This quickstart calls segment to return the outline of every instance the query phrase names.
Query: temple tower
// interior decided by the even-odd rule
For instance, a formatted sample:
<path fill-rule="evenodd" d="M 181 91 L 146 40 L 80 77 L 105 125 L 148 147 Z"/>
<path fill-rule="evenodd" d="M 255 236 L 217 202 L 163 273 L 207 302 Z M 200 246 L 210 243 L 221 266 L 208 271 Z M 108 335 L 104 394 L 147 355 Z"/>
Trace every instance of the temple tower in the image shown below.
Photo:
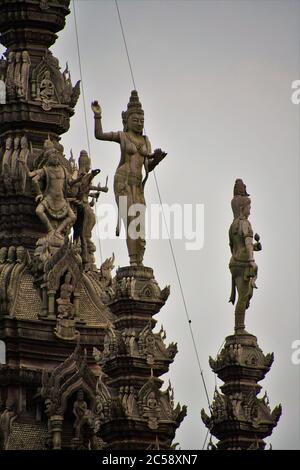
<path fill-rule="evenodd" d="M 107 442 L 109 449 L 170 449 L 177 429 L 186 414 L 186 406 L 174 405 L 174 393 L 170 383 L 166 390 L 161 390 L 163 382 L 159 377 L 167 372 L 177 352 L 177 344 L 165 345 L 166 334 L 162 327 L 157 334 L 152 331 L 156 323 L 154 318 L 166 301 L 170 291 L 168 286 L 161 290 L 154 277 L 152 269 L 141 266 L 135 267 L 131 266 L 118 269 L 116 276 L 115 297 L 109 306 L 116 318 L 114 323 L 115 331 L 110 331 L 104 339 L 104 349 L 102 359 L 104 366 L 103 370 L 108 376 L 107 384 L 111 387 L 118 396 L 120 405 L 119 412 L 103 425 L 101 437 Z"/>
<path fill-rule="evenodd" d="M 253 244 L 253 232 L 249 219 L 251 202 L 245 186 L 242 180 L 238 179 L 235 184 L 232 205 L 234 219 L 229 231 L 230 246 L 232 254 L 229 267 L 232 275 L 232 290 L 230 300 L 235 305 L 235 334 L 226 337 L 225 344 L 216 359 L 209 358 L 210 367 L 224 383 L 221 387 L 221 393 L 216 389 L 214 395 L 209 417 L 203 409 L 201 413 L 203 422 L 209 430 L 211 435 L 218 439 L 217 450 L 263 450 L 265 446 L 264 438 L 270 436 L 281 415 L 281 404 L 271 411 L 266 391 L 262 397 L 258 397 L 262 387 L 258 384 L 269 371 L 274 359 L 273 353 L 265 355 L 258 345 L 256 337 L 245 330 L 245 314 L 255 289 L 258 269 L 254 259 L 254 252 L 262 250 L 259 235 L 255 234 Z"/>

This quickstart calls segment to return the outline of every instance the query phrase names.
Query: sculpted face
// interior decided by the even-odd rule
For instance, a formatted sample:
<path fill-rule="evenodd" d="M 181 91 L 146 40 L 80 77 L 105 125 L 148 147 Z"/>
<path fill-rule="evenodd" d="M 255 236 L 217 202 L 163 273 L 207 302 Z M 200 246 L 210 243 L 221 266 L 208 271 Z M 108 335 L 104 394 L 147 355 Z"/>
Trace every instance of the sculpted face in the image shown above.
<path fill-rule="evenodd" d="M 25 248 L 22 246 L 18 246 L 16 251 L 17 257 L 17 261 L 20 262 L 24 261 L 26 252 Z"/>
<path fill-rule="evenodd" d="M 26 137 L 24 136 L 22 136 L 20 144 L 21 146 L 21 148 L 27 148 L 28 146 L 28 142 Z"/>
<path fill-rule="evenodd" d="M 130 114 L 127 120 L 127 127 L 128 131 L 132 131 L 132 132 L 140 134 L 143 132 L 144 124 L 144 115 L 141 113 L 132 113 L 134 114 Z"/>
<path fill-rule="evenodd" d="M 8 137 L 6 140 L 6 149 L 10 149 L 12 145 L 13 141 L 12 137 Z"/>
<path fill-rule="evenodd" d="M 12 51 L 10 51 L 8 55 L 8 61 L 9 63 L 13 62 L 15 55 L 16 54 Z"/>
<path fill-rule="evenodd" d="M 84 150 L 83 149 L 80 153 L 79 162 L 79 167 L 80 173 L 87 173 L 90 171 L 91 167 L 91 162 L 87 152 Z"/>
<path fill-rule="evenodd" d="M 49 151 L 48 158 L 48 164 L 51 166 L 58 166 L 59 164 L 58 151 L 57 153 L 56 149 L 51 149 L 53 150 Z"/>
<path fill-rule="evenodd" d="M 10 263 L 15 261 L 16 249 L 14 246 L 10 246 L 8 250 L 8 256 L 7 261 L 10 262 Z"/>
<path fill-rule="evenodd" d="M 20 143 L 20 139 L 19 137 L 15 137 L 14 140 L 14 149 L 18 149 Z"/>
<path fill-rule="evenodd" d="M 4 263 L 6 259 L 8 250 L 7 247 L 2 247 L 0 250 L 0 263 Z"/>
<path fill-rule="evenodd" d="M 28 62 L 29 60 L 29 55 L 28 51 L 23 51 L 22 54 L 22 58 L 23 62 Z"/>

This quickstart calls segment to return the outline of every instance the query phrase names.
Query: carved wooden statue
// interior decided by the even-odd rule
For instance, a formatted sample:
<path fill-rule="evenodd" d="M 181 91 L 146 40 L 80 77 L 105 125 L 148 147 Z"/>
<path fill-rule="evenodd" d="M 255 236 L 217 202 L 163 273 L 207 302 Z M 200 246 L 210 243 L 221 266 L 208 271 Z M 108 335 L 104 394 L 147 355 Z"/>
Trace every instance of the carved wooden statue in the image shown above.
<path fill-rule="evenodd" d="M 236 288 L 238 292 L 238 298 L 235 310 L 235 334 L 241 334 L 245 333 L 245 313 L 250 304 L 253 293 L 253 289 L 256 288 L 257 268 L 253 255 L 253 251 L 260 251 L 262 248 L 259 242 L 260 237 L 255 233 L 256 243 L 253 243 L 253 231 L 248 218 L 250 214 L 251 205 L 251 201 L 246 191 L 246 187 L 241 179 L 237 179 L 235 183 L 234 194 L 231 204 L 234 216 L 234 219 L 230 227 L 229 234 L 230 246 L 232 255 L 229 266 L 232 276 L 232 290 L 230 300 L 235 305 L 236 295 Z"/>
<path fill-rule="evenodd" d="M 71 226 L 75 223 L 76 217 L 71 207 L 69 202 L 66 198 L 67 186 L 71 182 L 66 170 L 60 163 L 58 152 L 54 145 L 49 146 L 44 154 L 47 160 L 46 166 L 28 173 L 32 180 L 37 193 L 36 200 L 38 203 L 36 210 L 37 215 L 47 228 L 49 235 L 54 235 L 59 238 L 64 238 Z M 45 180 L 46 186 L 43 193 L 40 185 L 41 180 Z M 75 184 L 74 180 L 71 184 Z"/>
<path fill-rule="evenodd" d="M 144 121 L 144 112 L 135 89 L 131 94 L 127 109 L 122 115 L 124 130 L 119 132 L 103 132 L 101 121 L 101 108 L 96 100 L 92 104 L 92 109 L 94 113 L 95 123 L 95 137 L 100 140 L 113 141 L 120 144 L 121 154 L 119 165 L 115 174 L 114 183 L 114 190 L 119 212 L 118 223 L 116 231 L 118 237 L 120 229 L 119 224 L 120 217 L 122 219 L 126 230 L 127 246 L 131 265 L 142 265 L 145 248 L 144 230 L 145 224 L 145 207 L 144 188 L 148 175 L 155 167 L 167 154 L 160 149 L 157 149 L 151 154 L 151 145 L 147 137 L 143 135 Z M 139 211 L 140 229 L 137 229 L 135 236 L 129 232 L 130 225 L 137 215 Z M 140 211 L 134 208 L 135 203 L 140 205 Z M 126 197 L 125 198 L 124 210 L 121 206 L 123 201 L 122 196 Z M 129 214 L 130 208 L 136 215 Z M 145 171 L 145 176 L 143 180 L 143 167 Z"/>
<path fill-rule="evenodd" d="M 89 266 L 93 257 L 95 247 L 92 241 L 92 230 L 96 223 L 96 219 L 93 208 L 95 199 L 98 199 L 100 192 L 107 192 L 108 190 L 107 186 L 103 187 L 99 186 L 93 186 L 92 181 L 96 175 L 100 173 L 100 170 L 96 169 L 91 171 L 91 161 L 86 151 L 82 150 L 80 153 L 79 162 L 79 172 L 78 176 L 79 182 L 76 186 L 78 191 L 76 196 L 75 203 L 77 207 L 77 219 L 74 225 L 74 240 L 80 239 L 81 245 L 81 254 L 84 265 Z M 88 198 L 92 198 L 91 202 Z"/>
<path fill-rule="evenodd" d="M 58 317 L 61 318 L 74 319 L 74 306 L 71 301 L 71 298 L 74 288 L 71 281 L 72 278 L 71 273 L 67 272 L 64 282 L 61 286 L 60 291 L 60 296 L 57 300 L 58 308 Z"/>
<path fill-rule="evenodd" d="M 0 74 L 0 105 L 6 103 L 6 85 L 4 79 L 4 75 L 2 74 Z"/>
<path fill-rule="evenodd" d="M 25 135 L 21 137 L 20 145 L 21 149 L 18 158 L 17 170 L 17 174 L 19 181 L 19 188 L 22 193 L 26 192 L 25 191 L 27 174 L 26 170 L 29 153 L 28 141 Z"/>
<path fill-rule="evenodd" d="M 84 394 L 82 390 L 79 390 L 77 394 L 77 398 L 75 402 L 74 401 L 73 413 L 75 416 L 74 429 L 76 438 L 80 438 L 81 430 L 82 426 L 87 422 L 88 422 L 92 415 L 92 412 L 88 408 L 87 402 L 84 399 Z"/>
<path fill-rule="evenodd" d="M 13 151 L 13 139 L 10 135 L 9 137 L 7 137 L 5 144 L 5 149 L 3 157 L 2 166 L 2 170 L 3 174 L 8 173 L 10 174 L 10 168 L 11 158 Z"/>

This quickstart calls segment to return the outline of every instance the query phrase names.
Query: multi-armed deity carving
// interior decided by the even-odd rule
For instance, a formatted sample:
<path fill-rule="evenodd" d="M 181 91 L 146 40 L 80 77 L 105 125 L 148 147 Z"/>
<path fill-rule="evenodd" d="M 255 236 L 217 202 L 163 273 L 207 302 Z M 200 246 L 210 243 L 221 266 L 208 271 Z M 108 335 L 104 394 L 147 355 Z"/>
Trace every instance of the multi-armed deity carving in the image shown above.
<path fill-rule="evenodd" d="M 257 266 L 254 259 L 253 253 L 262 249 L 259 235 L 255 234 L 254 238 L 256 242 L 253 244 L 253 232 L 251 224 L 248 219 L 251 207 L 251 201 L 247 193 L 245 185 L 241 179 L 237 179 L 234 188 L 234 196 L 231 203 L 234 219 L 230 227 L 229 233 L 230 247 L 232 255 L 229 265 L 232 277 L 232 290 L 230 298 L 230 302 L 235 304 L 236 298 L 236 289 L 238 293 L 238 297 L 235 309 L 235 334 L 241 334 L 245 333 L 245 313 L 249 306 L 253 293 L 253 289 L 256 288 L 257 270 Z"/>
<path fill-rule="evenodd" d="M 123 131 L 117 132 L 103 132 L 101 121 L 101 108 L 96 100 L 92 105 L 92 109 L 94 113 L 95 121 L 95 137 L 100 140 L 108 141 L 112 141 L 120 144 L 121 154 L 119 165 L 115 174 L 114 183 L 114 189 L 116 201 L 118 208 L 118 222 L 116 232 L 118 237 L 120 230 L 120 221 L 122 220 L 126 229 L 127 247 L 131 265 L 142 265 L 145 248 L 145 213 L 146 205 L 144 195 L 144 187 L 148 177 L 149 172 L 153 170 L 167 154 L 160 149 L 156 149 L 152 154 L 150 140 L 143 134 L 144 122 L 144 113 L 136 91 L 132 91 L 129 103 L 126 111 L 122 113 L 123 125 Z M 139 223 L 135 224 L 135 219 L 139 213 Z M 143 167 L 145 171 L 145 176 L 143 180 Z"/>
<path fill-rule="evenodd" d="M 81 249 L 81 254 L 84 264 L 90 267 L 92 257 L 95 250 L 95 246 L 92 241 L 92 230 L 95 225 L 96 221 L 95 213 L 92 209 L 101 192 L 107 192 L 108 190 L 107 183 L 104 187 L 91 185 L 94 177 L 100 173 L 100 169 L 91 170 L 91 161 L 86 151 L 82 150 L 80 153 L 79 162 L 78 182 L 76 186 L 77 188 L 77 192 L 75 202 L 77 210 L 77 218 L 74 227 L 74 241 L 80 241 Z"/>
<path fill-rule="evenodd" d="M 48 232 L 46 239 L 47 243 L 59 247 L 63 244 L 71 229 L 74 225 L 74 241 L 80 240 L 82 259 L 84 263 L 89 263 L 89 255 L 92 255 L 95 249 L 91 241 L 91 232 L 96 220 L 92 208 L 95 198 L 98 198 L 100 191 L 107 191 L 107 187 L 92 186 L 91 181 L 100 170 L 90 171 L 90 160 L 85 150 L 81 152 L 79 160 L 79 172 L 75 178 L 71 171 L 71 165 L 64 157 L 60 145 L 49 139 L 45 141 L 43 154 L 39 158 L 38 168 L 31 171 L 27 170 L 27 174 L 32 180 L 37 202 L 36 213 Z M 26 162 L 20 156 L 19 160 L 26 166 Z M 89 196 L 93 199 L 90 204 Z"/>

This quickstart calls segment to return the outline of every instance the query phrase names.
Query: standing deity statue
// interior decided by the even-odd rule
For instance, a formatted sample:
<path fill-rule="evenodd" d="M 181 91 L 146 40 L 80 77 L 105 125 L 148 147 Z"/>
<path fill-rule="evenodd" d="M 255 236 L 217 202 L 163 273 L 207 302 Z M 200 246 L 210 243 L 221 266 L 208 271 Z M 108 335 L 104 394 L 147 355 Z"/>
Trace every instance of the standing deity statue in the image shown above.
<path fill-rule="evenodd" d="M 14 99 L 16 95 L 16 90 L 14 81 L 14 77 L 15 57 L 15 52 L 11 51 L 8 53 L 7 60 L 8 64 L 7 68 L 6 81 L 7 99 Z"/>
<path fill-rule="evenodd" d="M 18 91 L 18 96 L 21 98 L 27 99 L 28 97 L 28 88 L 29 72 L 31 63 L 29 54 L 27 50 L 23 50 L 21 55 L 22 61 L 20 79 L 20 87 Z"/>
<path fill-rule="evenodd" d="M 0 272 L 6 262 L 7 259 L 8 249 L 6 246 L 4 246 L 0 248 Z"/>
<path fill-rule="evenodd" d="M 127 245 L 131 266 L 142 265 L 145 248 L 144 229 L 145 231 L 145 211 L 146 207 L 144 195 L 144 187 L 148 177 L 149 172 L 153 170 L 167 154 L 160 149 L 157 149 L 151 154 L 151 144 L 147 137 L 143 135 L 144 121 L 144 112 L 138 97 L 137 91 L 133 90 L 127 108 L 122 114 L 124 130 L 117 132 L 103 132 L 101 120 L 101 108 L 96 100 L 92 104 L 92 109 L 94 113 L 95 123 L 95 135 L 96 139 L 107 141 L 113 141 L 120 144 L 121 152 L 120 162 L 115 174 L 114 183 L 114 191 L 119 213 L 116 234 L 119 235 L 120 229 L 120 219 L 123 220 L 126 232 Z M 134 224 L 138 213 L 139 215 L 139 223 L 134 231 Z M 143 167 L 145 171 L 145 176 L 143 180 Z"/>
<path fill-rule="evenodd" d="M 10 135 L 9 137 L 7 137 L 5 144 L 5 149 L 2 162 L 2 171 L 3 175 L 8 174 L 10 174 L 10 172 L 11 156 L 13 152 L 13 139 Z"/>
<path fill-rule="evenodd" d="M 64 71 L 63 72 L 64 85 L 63 94 L 63 98 L 65 103 L 70 103 L 73 91 L 73 88 L 71 79 L 71 75 L 68 67 L 68 63 L 66 63 L 66 67 Z"/>
<path fill-rule="evenodd" d="M 91 171 L 91 161 L 86 151 L 82 149 L 78 162 L 79 166 L 78 179 L 81 180 L 77 184 L 78 191 L 76 197 L 75 203 L 77 207 L 77 219 L 74 225 L 74 240 L 80 240 L 81 246 L 81 254 L 84 265 L 90 265 L 91 259 L 93 259 L 93 254 L 95 250 L 95 247 L 92 241 L 92 230 L 96 222 L 95 214 L 92 208 L 95 202 L 98 198 L 101 192 L 107 192 L 108 190 L 107 185 L 104 187 L 92 185 L 92 181 L 96 175 L 100 173 L 100 170 L 96 169 Z M 89 200 L 90 196 L 92 198 L 91 203 Z"/>
<path fill-rule="evenodd" d="M 249 306 L 253 294 L 253 290 L 256 286 L 257 271 L 258 269 L 253 256 L 253 251 L 259 251 L 262 249 L 259 235 L 255 234 L 254 238 L 257 243 L 253 243 L 253 231 L 248 218 L 250 214 L 251 202 L 249 195 L 246 191 L 246 187 L 241 179 L 237 179 L 234 188 L 234 196 L 231 202 L 234 218 L 229 231 L 230 248 L 232 254 L 229 265 L 232 277 L 232 288 L 230 302 L 235 304 L 236 296 L 236 289 L 238 293 L 238 297 L 235 309 L 235 334 L 240 334 L 247 333 L 245 330 L 245 313 Z"/>
<path fill-rule="evenodd" d="M 26 169 L 28 159 L 29 155 L 28 141 L 25 135 L 21 137 L 20 145 L 21 149 L 18 157 L 17 174 L 19 181 L 19 188 L 22 193 L 26 192 L 25 191 L 27 174 Z"/>
<path fill-rule="evenodd" d="M 84 394 L 82 390 L 80 389 L 77 393 L 77 397 L 73 407 L 73 413 L 75 416 L 75 421 L 73 426 L 74 428 L 75 434 L 75 438 L 80 438 L 81 430 L 82 427 L 91 420 L 92 416 L 92 411 L 88 409 L 88 407 L 87 403 L 84 398 Z"/>
<path fill-rule="evenodd" d="M 1 74 L 0 77 L 0 104 L 6 104 L 6 88 L 5 79 L 3 74 Z"/>
<path fill-rule="evenodd" d="M 12 177 L 16 177 L 16 172 L 17 164 L 19 156 L 20 150 L 20 137 L 15 135 L 13 147 L 13 152 L 11 158 L 10 169 L 10 173 Z"/>
<path fill-rule="evenodd" d="M 17 97 L 20 97 L 21 95 L 21 87 L 22 89 L 21 82 L 21 68 L 22 64 L 21 62 L 22 56 L 22 52 L 18 51 L 15 55 L 15 59 L 14 76 L 14 83 Z"/>
<path fill-rule="evenodd" d="M 78 170 L 75 159 L 74 158 L 72 150 L 72 148 L 70 152 L 71 155 L 69 159 L 70 166 L 72 175 L 74 175 L 78 176 Z"/>
<path fill-rule="evenodd" d="M 37 194 L 36 199 L 38 205 L 36 209 L 36 214 L 47 228 L 49 236 L 54 235 L 62 240 L 77 219 L 66 197 L 68 184 L 75 184 L 77 181 L 70 178 L 65 168 L 61 165 L 59 151 L 54 145 L 47 145 L 44 155 L 47 163 L 42 168 L 32 171 L 28 171 L 28 175 L 31 177 Z M 45 188 L 43 192 L 40 184 L 43 180 L 45 184 Z"/>

